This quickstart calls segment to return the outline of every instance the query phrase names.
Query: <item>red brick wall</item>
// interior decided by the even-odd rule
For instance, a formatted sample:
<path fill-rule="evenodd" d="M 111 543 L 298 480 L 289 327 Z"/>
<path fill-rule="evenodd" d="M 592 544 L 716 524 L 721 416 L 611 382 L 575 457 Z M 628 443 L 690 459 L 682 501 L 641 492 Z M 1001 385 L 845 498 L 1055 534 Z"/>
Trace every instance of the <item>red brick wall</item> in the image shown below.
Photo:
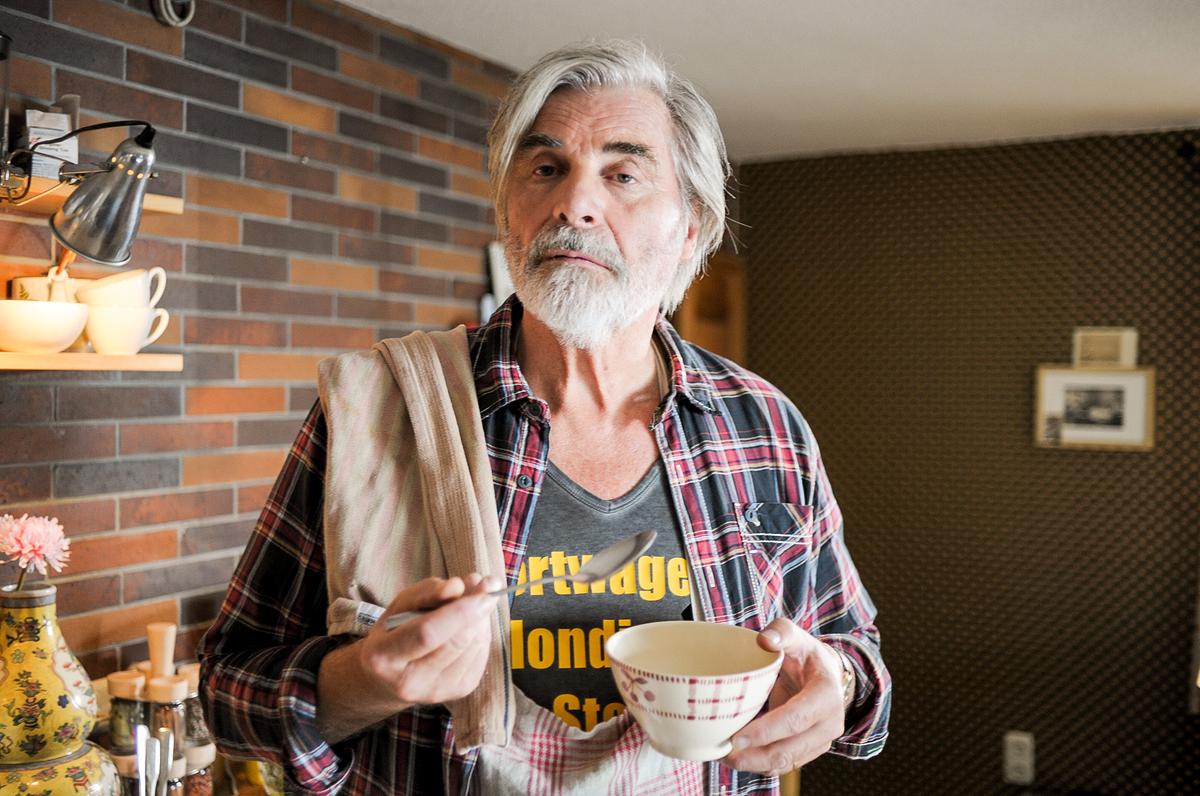
<path fill-rule="evenodd" d="M 166 268 L 171 327 L 153 350 L 182 352 L 183 374 L 0 372 L 0 512 L 59 516 L 72 540 L 72 561 L 57 582 L 63 631 L 94 677 L 145 657 L 144 625 L 169 619 L 180 623 L 179 657 L 191 657 L 196 641 L 216 612 L 225 585 L 291 440 L 315 397 L 315 365 L 321 358 L 416 328 L 442 327 L 475 317 L 475 301 L 485 286 L 482 247 L 495 236 L 487 196 L 483 132 L 511 73 L 454 48 L 334 3 L 320 0 L 201 0 L 194 23 L 182 31 L 157 24 L 139 0 L 4 0 L 0 28 L 15 38 L 12 83 L 15 94 L 42 103 L 69 92 L 81 94 L 85 121 L 146 117 L 160 130 L 157 149 L 161 175 L 152 190 L 184 197 L 183 215 L 144 216 L 132 266 Z M 44 271 L 50 255 L 48 228 L 0 216 L 0 278 Z M 125 136 L 123 131 L 104 131 L 84 139 L 82 149 L 101 157 Z M 103 275 L 108 269 L 79 264 L 77 276 Z"/>

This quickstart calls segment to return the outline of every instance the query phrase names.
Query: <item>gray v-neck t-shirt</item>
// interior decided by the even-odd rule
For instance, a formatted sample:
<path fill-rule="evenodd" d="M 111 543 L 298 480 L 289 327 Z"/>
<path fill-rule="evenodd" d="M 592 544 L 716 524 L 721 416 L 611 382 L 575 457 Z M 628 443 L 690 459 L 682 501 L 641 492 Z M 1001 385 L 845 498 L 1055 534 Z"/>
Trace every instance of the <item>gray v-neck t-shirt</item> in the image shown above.
<path fill-rule="evenodd" d="M 605 640 L 621 628 L 648 622 L 691 618 L 691 596 L 688 568 L 662 462 L 657 462 L 625 496 L 605 501 L 586 491 L 549 461 L 533 516 L 519 578 L 523 582 L 577 569 L 586 556 L 647 527 L 659 531 L 653 546 L 634 563 L 606 581 L 585 586 L 562 582 L 519 591 L 511 602 L 511 640 L 513 683 L 530 698 L 569 724 L 586 731 L 624 710 L 603 647 Z"/>

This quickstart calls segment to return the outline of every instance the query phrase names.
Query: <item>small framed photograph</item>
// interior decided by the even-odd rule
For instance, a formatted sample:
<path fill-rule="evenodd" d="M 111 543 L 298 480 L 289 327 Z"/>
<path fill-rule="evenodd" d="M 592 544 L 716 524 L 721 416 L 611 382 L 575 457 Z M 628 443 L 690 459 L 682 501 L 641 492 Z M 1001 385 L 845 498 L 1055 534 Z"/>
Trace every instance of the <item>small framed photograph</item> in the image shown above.
<path fill-rule="evenodd" d="M 1154 446 L 1154 407 L 1155 373 L 1153 368 L 1120 369 L 1074 368 L 1063 365 L 1042 365 L 1037 368 L 1034 421 L 1034 440 L 1036 445 L 1044 447 L 1100 449 L 1131 451 L 1149 451 Z"/>
<path fill-rule="evenodd" d="M 1073 363 L 1076 368 L 1134 368 L 1137 364 L 1138 334 L 1136 328 L 1124 327 L 1079 327 L 1074 330 L 1073 343 Z"/>

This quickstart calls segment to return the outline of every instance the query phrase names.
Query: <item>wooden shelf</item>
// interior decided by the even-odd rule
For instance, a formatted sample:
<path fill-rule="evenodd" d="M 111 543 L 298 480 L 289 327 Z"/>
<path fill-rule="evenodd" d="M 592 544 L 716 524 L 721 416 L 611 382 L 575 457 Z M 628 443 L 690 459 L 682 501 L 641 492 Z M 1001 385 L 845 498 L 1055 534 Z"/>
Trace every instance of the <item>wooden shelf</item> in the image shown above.
<path fill-rule="evenodd" d="M 33 177 L 27 196 L 33 196 L 52 188 L 54 189 L 32 201 L 15 206 L 7 202 L 0 202 L 0 210 L 43 216 L 48 216 L 57 211 L 76 187 L 62 182 L 55 188 L 56 181 L 48 178 Z M 178 215 L 182 214 L 184 206 L 182 198 L 147 192 L 143 199 L 143 212 Z"/>
<path fill-rule="evenodd" d="M 104 355 L 93 353 L 73 353 L 39 354 L 0 352 L 0 370 L 104 371 L 149 371 L 178 372 L 183 370 L 183 359 L 181 354 L 168 354 Z"/>

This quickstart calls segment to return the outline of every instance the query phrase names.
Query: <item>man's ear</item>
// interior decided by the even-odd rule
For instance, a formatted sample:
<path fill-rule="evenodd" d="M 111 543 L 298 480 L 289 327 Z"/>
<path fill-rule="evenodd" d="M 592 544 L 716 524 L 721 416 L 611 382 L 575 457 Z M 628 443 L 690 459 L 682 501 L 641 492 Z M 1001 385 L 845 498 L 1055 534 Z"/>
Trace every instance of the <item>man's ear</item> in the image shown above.
<path fill-rule="evenodd" d="M 687 225 L 681 262 L 690 262 L 695 253 L 695 249 L 698 244 L 699 228 L 699 209 L 697 204 L 693 203 L 689 209 Z"/>

